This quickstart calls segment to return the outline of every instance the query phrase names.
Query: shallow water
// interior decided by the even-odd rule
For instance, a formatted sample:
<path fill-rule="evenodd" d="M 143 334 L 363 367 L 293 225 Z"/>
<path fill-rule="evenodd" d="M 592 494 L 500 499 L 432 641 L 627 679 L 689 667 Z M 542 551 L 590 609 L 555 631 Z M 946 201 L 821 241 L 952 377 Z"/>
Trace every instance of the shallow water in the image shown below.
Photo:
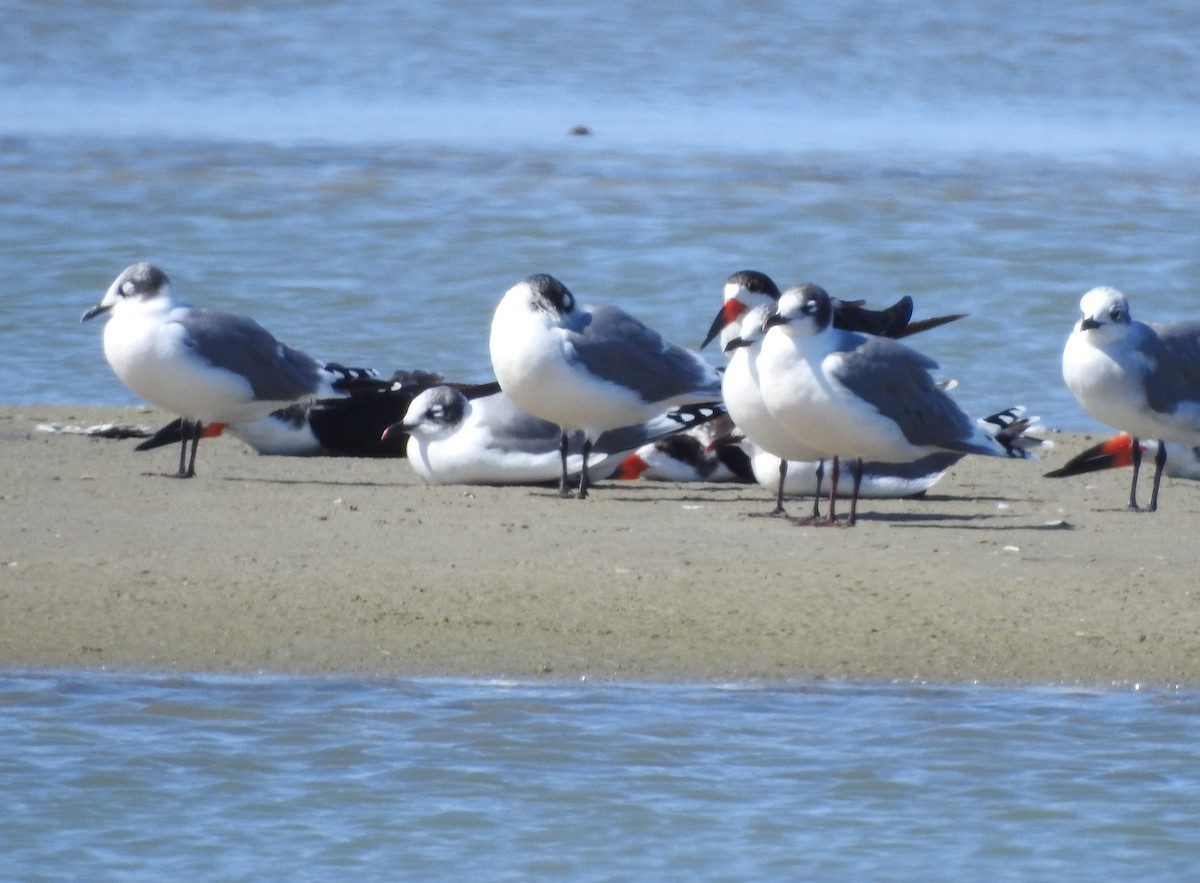
<path fill-rule="evenodd" d="M 966 409 L 981 413 L 1021 402 L 1061 429 L 1098 430 L 1063 388 L 1058 359 L 1081 293 L 1097 283 L 1125 288 L 1139 318 L 1179 318 L 1194 310 L 1199 270 L 1200 6 L 1159 0 L 1138 4 L 1061 3 L 1038 9 L 983 2 L 915 4 L 575 4 L 0 2 L 0 371 L 10 379 L 4 402 L 133 403 L 102 360 L 99 327 L 77 321 L 126 264 L 155 260 L 194 303 L 252 314 L 283 339 L 328 360 L 485 379 L 489 313 L 505 289 L 530 272 L 554 272 L 586 300 L 617 302 L 682 344 L 700 343 L 728 274 L 749 267 L 879 303 L 912 294 L 919 316 L 967 310 L 971 317 L 913 342 L 939 360 Z M 1198 868 L 1197 697 L 1189 693 L 828 685 L 640 686 L 7 673 L 0 682 L 0 850 L 7 879 L 529 879 L 1188 879 Z"/>
<path fill-rule="evenodd" d="M 837 295 L 879 303 L 912 294 L 919 315 L 967 310 L 971 318 L 915 341 L 959 381 L 958 398 L 973 413 L 1024 403 L 1055 427 L 1094 429 L 1060 381 L 1059 356 L 1083 291 L 1100 282 L 1123 287 L 1145 319 L 1186 316 L 1200 275 L 1197 117 L 1200 9 L 1162 1 L 1130 7 L 1076 3 L 1016 16 L 984 1 L 927 9 L 846 1 L 811 8 L 606 5 L 543 9 L 535 4 L 209 5 L 166 9 L 134 3 L 0 4 L 6 19 L 0 65 L 0 249 L 8 280 L 0 318 L 0 367 L 18 380 L 3 397 L 13 402 L 133 403 L 103 363 L 97 327 L 76 322 L 123 267 L 141 258 L 159 262 L 193 302 L 252 314 L 285 340 L 324 358 L 382 368 L 429 368 L 463 380 L 487 377 L 486 335 L 491 309 L 508 286 L 533 271 L 558 274 L 584 301 L 616 301 L 681 344 L 699 345 L 728 273 L 753 266 L 787 284 L 816 280 Z M 587 138 L 566 134 L 576 124 L 592 128 Z"/>
<path fill-rule="evenodd" d="M 1177 880 L 1191 877 L 1200 863 L 1195 832 L 1200 806 L 1200 698 L 1190 693 L 837 684 L 648 686 L 624 684 L 141 676 L 102 673 L 10 673 L 0 679 L 0 782 L 6 824 L 0 830 L 7 879 L 238 880 L 407 879 L 670 879 Z"/>

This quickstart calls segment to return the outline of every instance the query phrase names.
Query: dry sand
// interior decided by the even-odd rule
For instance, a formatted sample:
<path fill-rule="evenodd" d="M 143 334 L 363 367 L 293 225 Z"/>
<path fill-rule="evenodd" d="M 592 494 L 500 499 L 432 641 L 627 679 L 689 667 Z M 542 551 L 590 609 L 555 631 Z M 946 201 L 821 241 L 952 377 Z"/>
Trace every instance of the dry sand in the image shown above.
<path fill-rule="evenodd" d="M 749 517 L 770 507 L 770 492 L 749 485 L 604 482 L 587 501 L 561 500 L 548 488 L 425 487 L 404 461 L 262 458 L 234 439 L 205 440 L 194 481 L 174 481 L 175 449 L 136 454 L 134 443 L 38 431 L 44 420 L 89 425 L 113 420 L 159 426 L 172 415 L 112 407 L 0 406 L 0 667 L 71 667 L 166 671 L 478 675 L 672 680 L 825 678 L 948 682 L 1200 685 L 1199 486 L 1167 479 L 1158 514 L 1125 512 L 1128 470 L 1057 481 L 1041 475 L 1092 441 L 1081 435 L 1058 435 L 1056 450 L 1039 464 L 968 457 L 921 500 L 865 501 L 860 525 L 854 530 L 797 527 L 781 520 Z"/>

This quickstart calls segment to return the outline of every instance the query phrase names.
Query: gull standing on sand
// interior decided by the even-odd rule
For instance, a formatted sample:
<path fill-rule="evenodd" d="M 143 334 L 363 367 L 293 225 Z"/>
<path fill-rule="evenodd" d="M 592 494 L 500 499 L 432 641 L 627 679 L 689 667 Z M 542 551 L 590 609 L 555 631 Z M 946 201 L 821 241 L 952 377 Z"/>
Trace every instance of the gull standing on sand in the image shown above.
<path fill-rule="evenodd" d="M 768 514 L 782 514 L 784 495 L 821 494 L 822 476 L 819 459 L 823 453 L 800 442 L 788 427 L 779 422 L 767 409 L 760 390 L 757 364 L 764 324 L 775 311 L 775 305 L 764 305 L 748 312 L 742 323 L 742 336 L 729 342 L 733 356 L 723 378 L 727 408 L 746 438 L 744 446 L 750 456 L 754 477 L 759 484 L 776 487 L 776 509 Z M 859 497 L 890 498 L 911 496 L 925 491 L 964 455 L 948 451 L 936 451 L 916 459 L 904 462 L 865 462 L 862 467 Z M 1023 409 L 1011 408 L 978 420 L 977 425 L 990 436 L 1016 440 L 1016 444 L 1040 447 L 1041 441 L 1021 436 L 1037 419 L 1025 418 Z M 839 470 L 835 469 L 831 480 L 829 522 L 836 522 L 836 501 L 840 486 Z M 820 518 L 815 499 L 813 513 L 804 521 L 814 523 Z M 782 458 L 778 451 L 789 451 L 793 456 Z"/>
<path fill-rule="evenodd" d="M 820 518 L 819 501 L 824 472 L 824 459 L 821 453 L 803 444 L 771 416 L 762 402 L 755 365 L 763 332 L 762 321 L 776 309 L 781 294 L 773 280 L 762 272 L 747 270 L 730 275 L 724 286 L 724 303 L 711 325 L 702 347 L 719 334 L 724 352 L 731 360 L 723 381 L 726 401 L 734 420 L 752 442 L 777 458 L 776 506 L 768 515 L 785 515 L 784 500 L 789 464 L 805 463 L 805 485 L 811 477 L 815 489 L 811 521 Z M 881 310 L 869 310 L 860 303 L 832 299 L 832 322 L 835 328 L 897 338 L 925 331 L 962 318 L 964 314 L 954 314 L 912 322 L 913 300 L 906 295 L 891 306 Z M 831 510 L 829 520 L 836 519 L 837 476 L 840 470 L 836 456 L 832 458 Z M 740 348 L 749 348 L 748 352 L 738 354 Z"/>
<path fill-rule="evenodd" d="M 582 308 L 564 284 L 550 275 L 531 275 L 508 290 L 496 308 L 491 327 L 489 347 L 493 371 L 502 388 L 520 407 L 560 427 L 561 496 L 569 496 L 567 460 L 569 433 L 582 430 L 584 437 L 578 496 L 585 499 L 589 490 L 588 460 L 594 443 L 602 431 L 645 421 L 679 405 L 720 402 L 721 376 L 698 355 L 664 341 L 659 334 L 617 307 Z"/>
<path fill-rule="evenodd" d="M 804 472 L 812 474 L 815 487 L 811 519 L 819 519 L 820 491 L 827 452 L 807 445 L 769 411 L 761 392 L 757 364 L 765 331 L 764 323 L 776 310 L 776 302 L 760 303 L 745 314 L 740 324 L 740 334 L 727 341 L 725 351 L 730 360 L 722 379 L 724 400 L 735 425 L 755 445 L 778 457 L 776 499 L 775 507 L 767 515 L 785 515 L 784 498 L 789 462 L 808 464 Z M 836 484 L 830 499 L 830 518 L 836 505 Z M 834 475 L 838 469 L 835 459 Z"/>
<path fill-rule="evenodd" d="M 731 414 L 735 423 L 759 447 L 766 448 L 769 444 L 771 452 L 792 450 L 797 456 L 778 453 L 776 506 L 767 515 L 785 515 L 784 488 L 790 461 L 809 461 L 816 487 L 811 518 L 819 518 L 820 490 L 824 474 L 824 460 L 821 454 L 799 444 L 781 429 L 766 411 L 757 390 L 757 379 L 753 366 L 761 336 L 761 325 L 767 311 L 773 311 L 780 296 L 779 288 L 769 276 L 756 270 L 742 270 L 727 277 L 723 289 L 723 303 L 701 345 L 701 350 L 719 335 L 722 351 L 731 362 L 723 377 L 723 393 L 726 403 L 735 402 Z M 911 315 L 912 300 L 907 298 L 908 315 Z M 738 353 L 749 346 L 754 352 Z M 756 318 L 747 320 L 752 313 Z"/>
<path fill-rule="evenodd" d="M 109 287 L 102 300 L 83 314 L 81 322 L 105 314 L 110 315 L 103 334 L 104 356 L 119 379 L 143 400 L 182 416 L 180 458 L 176 478 L 193 477 L 198 443 L 206 424 L 252 423 L 296 402 L 339 395 L 346 384 L 368 382 L 371 372 L 323 364 L 304 353 L 285 346 L 253 320 L 243 316 L 188 306 L 177 301 L 169 277 L 159 268 L 143 261 L 126 268 Z"/>
<path fill-rule="evenodd" d="M 1131 452 L 1133 471 L 1128 507 L 1137 511 L 1136 489 L 1142 454 L 1141 439 L 1156 440 L 1155 469 L 1148 511 L 1156 511 L 1159 487 L 1168 455 L 1167 441 L 1191 447 L 1200 444 L 1200 321 L 1183 321 L 1166 324 L 1149 324 L 1133 320 L 1126 297 L 1114 287 L 1100 286 L 1085 293 L 1080 302 L 1081 315 L 1063 350 L 1063 375 L 1067 386 L 1090 416 L 1132 436 Z"/>
<path fill-rule="evenodd" d="M 890 338 L 849 332 L 833 327 L 831 297 L 819 286 L 807 284 L 787 289 L 774 312 L 763 324 L 770 329 L 763 339 L 757 364 L 761 394 L 770 414 L 801 441 L 822 452 L 855 459 L 854 486 L 848 525 L 854 525 L 864 459 L 904 464 L 938 451 L 1002 456 L 1025 456 L 1025 452 L 1003 437 L 994 437 L 963 412 L 936 382 L 930 373 L 938 365 L 931 359 Z"/>

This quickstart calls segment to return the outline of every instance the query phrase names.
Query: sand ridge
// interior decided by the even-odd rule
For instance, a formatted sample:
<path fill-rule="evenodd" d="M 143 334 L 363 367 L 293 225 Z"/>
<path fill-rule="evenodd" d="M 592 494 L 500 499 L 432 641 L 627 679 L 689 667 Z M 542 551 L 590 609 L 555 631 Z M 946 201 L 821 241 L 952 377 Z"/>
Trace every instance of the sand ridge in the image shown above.
<path fill-rule="evenodd" d="M 1200 605 L 1195 530 L 1200 514 L 1200 486 L 1167 478 L 1158 514 L 1125 512 L 1128 470 L 1053 481 L 1041 475 L 1094 441 L 1083 435 L 1058 435 L 1055 450 L 1038 463 L 976 457 L 963 460 L 922 500 L 865 501 L 854 530 L 806 528 L 749 514 L 770 509 L 771 491 L 748 485 L 604 481 L 587 501 L 560 500 L 550 488 L 426 487 L 403 461 L 261 457 L 233 438 L 204 441 L 193 481 L 172 480 L 176 450 L 135 453 L 133 442 L 42 432 L 38 423 L 139 422 L 155 428 L 172 418 L 162 412 L 116 407 L 0 406 L 0 666 L 172 671 L 333 673 L 685 680 L 832 678 L 947 682 L 1200 685 Z"/>

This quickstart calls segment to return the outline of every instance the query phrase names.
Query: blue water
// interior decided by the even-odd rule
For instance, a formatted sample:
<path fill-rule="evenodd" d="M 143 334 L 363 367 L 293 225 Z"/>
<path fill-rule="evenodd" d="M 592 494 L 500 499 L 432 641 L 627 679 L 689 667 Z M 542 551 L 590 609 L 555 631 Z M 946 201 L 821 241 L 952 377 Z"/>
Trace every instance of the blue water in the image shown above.
<path fill-rule="evenodd" d="M 1200 869 L 1200 699 L 1196 694 L 921 686 L 532 684 L 465 681 L 160 677 L 48 673 L 0 678 L 0 800 L 5 880 L 50 880 L 613 879 L 738 880 L 1184 880 Z"/>
<path fill-rule="evenodd" d="M 160 263 L 192 302 L 252 314 L 284 340 L 324 358 L 382 368 L 427 368 L 467 381 L 486 378 L 489 313 L 507 286 L 535 271 L 558 274 L 584 301 L 615 301 L 683 344 L 699 344 L 729 273 L 748 267 L 879 303 L 912 294 L 919 315 L 966 310 L 971 317 L 916 341 L 958 382 L 958 401 L 977 414 L 1023 403 L 1054 427 L 1099 431 L 1064 390 L 1057 361 L 1083 291 L 1099 283 L 1125 288 L 1138 318 L 1176 319 L 1194 312 L 1200 281 L 1200 6 L 1193 3 L 780 3 L 286 3 L 0 2 L 0 370 L 8 403 L 134 403 L 102 361 L 98 327 L 77 321 L 123 267 L 142 258 Z M 589 685 L 125 676 L 9 673 L 0 684 L 0 877 L 13 880 L 324 879 L 1189 879 L 1198 871 L 1198 697 L 1189 693 L 851 685 Z"/>
<path fill-rule="evenodd" d="M 1009 7 L 991 2 L 766 4 L 435 4 L 412 1 L 347 4 L 0 3 L 0 257 L 6 280 L 0 311 L 0 370 L 19 379 L 2 394 L 6 401 L 122 404 L 136 401 L 102 363 L 98 327 L 76 322 L 124 266 L 144 258 L 161 264 L 190 301 L 252 314 L 284 340 L 323 358 L 381 368 L 429 368 L 466 381 L 489 376 L 486 339 L 491 310 L 509 285 L 534 271 L 558 274 L 584 302 L 616 301 L 681 344 L 699 345 L 728 274 L 751 266 L 787 284 L 816 280 L 838 296 L 881 303 L 909 293 L 920 315 L 967 310 L 970 318 L 918 341 L 958 383 L 959 402 L 976 414 L 1022 403 L 1060 429 L 1097 430 L 1060 381 L 1059 356 L 1083 290 L 1101 283 L 1125 288 L 1139 318 L 1187 316 L 1200 278 L 1200 182 L 1194 171 L 1200 150 L 1200 6 L 1170 2 Z"/>

